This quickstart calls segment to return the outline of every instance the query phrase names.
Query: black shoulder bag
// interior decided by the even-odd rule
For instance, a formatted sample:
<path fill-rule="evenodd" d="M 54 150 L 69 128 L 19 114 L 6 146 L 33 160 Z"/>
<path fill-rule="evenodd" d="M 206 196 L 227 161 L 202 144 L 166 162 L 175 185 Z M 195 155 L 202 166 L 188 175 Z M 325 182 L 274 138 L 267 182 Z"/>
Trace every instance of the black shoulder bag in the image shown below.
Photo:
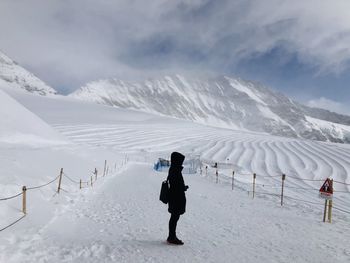
<path fill-rule="evenodd" d="M 160 201 L 164 203 L 165 204 L 167 204 L 169 200 L 169 181 L 167 177 L 167 180 L 163 181 L 161 186 L 160 197 L 159 196 Z"/>

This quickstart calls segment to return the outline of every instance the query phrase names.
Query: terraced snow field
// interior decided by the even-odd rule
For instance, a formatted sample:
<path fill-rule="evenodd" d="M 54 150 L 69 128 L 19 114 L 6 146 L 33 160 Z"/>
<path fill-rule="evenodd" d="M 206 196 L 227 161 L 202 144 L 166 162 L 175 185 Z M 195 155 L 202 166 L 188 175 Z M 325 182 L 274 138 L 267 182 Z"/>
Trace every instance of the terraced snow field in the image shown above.
<path fill-rule="evenodd" d="M 163 125 L 146 124 L 98 125 L 88 124 L 66 125 L 59 124 L 53 125 L 56 129 L 76 143 L 89 145 L 93 147 L 109 147 L 117 151 L 127 152 L 131 155 L 136 152 L 160 152 L 165 158 L 170 151 L 177 150 L 185 152 L 190 156 L 199 156 L 208 166 L 209 171 L 205 172 L 204 166 L 201 174 L 209 173 L 214 176 L 214 170 L 211 165 L 218 161 L 221 181 L 230 182 L 231 171 L 235 171 L 237 184 L 247 190 L 251 190 L 252 174 L 256 172 L 258 191 L 274 194 L 280 194 L 281 174 L 287 174 L 286 188 L 288 193 L 294 197 L 300 194 L 307 195 L 309 201 L 320 202 L 318 195 L 318 188 L 328 176 L 334 179 L 335 194 L 338 199 L 338 207 L 344 209 L 349 207 L 350 196 L 350 189 L 348 173 L 350 169 L 350 150 L 346 145 L 336 144 L 330 144 L 304 140 L 284 138 L 245 132 L 241 132 L 187 124 L 180 125 L 176 123 Z"/>
<path fill-rule="evenodd" d="M 285 194 L 290 202 L 300 200 L 308 201 L 310 205 L 322 206 L 323 202 L 318 195 L 318 191 L 325 179 L 329 177 L 334 179 L 335 199 L 335 207 L 349 212 L 350 204 L 350 145 L 327 143 L 301 139 L 278 137 L 265 134 L 232 130 L 206 126 L 187 121 L 171 118 L 162 117 L 145 113 L 83 102 L 65 98 L 59 99 L 46 98 L 15 93 L 14 97 L 75 143 L 91 147 L 104 147 L 119 153 L 126 153 L 135 160 L 142 157 L 149 162 L 155 162 L 157 157 L 168 157 L 171 152 L 175 150 L 185 153 L 188 158 L 199 155 L 203 163 L 202 174 L 215 179 L 215 170 L 211 167 L 215 162 L 219 162 L 219 182 L 231 184 L 232 171 L 235 171 L 235 186 L 247 191 L 252 191 L 252 174 L 256 173 L 257 192 L 267 193 L 269 198 L 279 198 L 281 191 L 281 175 L 286 173 Z M 342 215 L 348 214 L 338 211 Z M 208 166 L 207 172 L 204 166 Z"/>
<path fill-rule="evenodd" d="M 334 262 L 349 262 L 350 183 L 348 174 L 350 170 L 350 146 L 345 145 L 270 136 L 266 134 L 215 128 L 177 119 L 158 116 L 140 112 L 86 103 L 65 98 L 48 98 L 13 92 L 15 99 L 59 132 L 68 144 L 52 146 L 4 144 L 2 166 L 6 168 L 5 173 L 22 176 L 3 177 L 2 184 L 7 190 L 9 177 L 16 189 L 30 178 L 35 183 L 45 183 L 48 175 L 56 175 L 59 167 L 64 167 L 62 192 L 57 195 L 56 184 L 28 193 L 28 215 L 16 225 L 4 231 L 0 246 L 0 262 L 7 262 L 231 262 L 235 260 L 239 262 L 329 262 L 330 255 Z M 186 154 L 186 159 L 200 158 L 201 164 L 196 174 L 184 174 L 185 183 L 189 185 L 186 213 L 179 221 L 178 234 L 185 242 L 185 246 L 177 247 L 169 246 L 165 243 L 169 217 L 166 206 L 159 202 L 159 186 L 167 175 L 166 169 L 158 173 L 151 168 L 159 156 L 167 158 L 174 149 Z M 327 177 L 334 178 L 333 220 L 331 224 L 322 223 L 324 202 L 318 195 L 318 190 Z M 90 178 L 94 167 L 101 171 L 105 160 L 114 165 L 106 177 L 100 177 L 84 189 L 78 187 L 80 179 Z M 13 201 L 17 203 L 4 203 L 1 226 L 5 226 L 19 215 L 18 200 Z M 282 173 L 286 174 L 284 193 L 284 206 L 280 205 Z M 253 173 L 257 174 L 255 197 L 253 201 Z M 218 166 L 216 175 L 215 161 Z"/>
<path fill-rule="evenodd" d="M 159 125 L 149 124 L 96 125 L 90 124 L 65 125 L 59 124 L 53 125 L 56 129 L 76 143 L 94 146 L 103 146 L 126 152 L 130 152 L 143 150 L 164 152 L 176 149 L 185 149 L 186 152 L 201 156 L 201 158 L 215 162 L 233 164 L 237 172 L 255 172 L 263 176 L 285 174 L 303 178 L 319 180 L 330 177 L 338 181 L 345 182 L 349 181 L 348 173 L 350 169 L 350 148 L 346 145 L 316 142 L 312 141 L 269 136 L 245 132 L 220 129 L 196 125 L 186 127 L 175 122 L 174 124 Z M 343 185 L 341 190 L 349 190 L 349 188 Z"/>

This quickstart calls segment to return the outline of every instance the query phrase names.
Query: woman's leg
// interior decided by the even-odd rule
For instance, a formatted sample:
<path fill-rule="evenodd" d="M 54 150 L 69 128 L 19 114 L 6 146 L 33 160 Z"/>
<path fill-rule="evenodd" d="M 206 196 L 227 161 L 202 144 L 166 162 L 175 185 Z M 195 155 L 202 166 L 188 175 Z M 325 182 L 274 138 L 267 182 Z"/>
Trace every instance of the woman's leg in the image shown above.
<path fill-rule="evenodd" d="M 178 214 L 171 214 L 171 216 L 169 222 L 169 235 L 168 239 L 171 240 L 175 239 L 176 237 L 176 229 L 177 223 L 179 219 L 180 215 Z"/>

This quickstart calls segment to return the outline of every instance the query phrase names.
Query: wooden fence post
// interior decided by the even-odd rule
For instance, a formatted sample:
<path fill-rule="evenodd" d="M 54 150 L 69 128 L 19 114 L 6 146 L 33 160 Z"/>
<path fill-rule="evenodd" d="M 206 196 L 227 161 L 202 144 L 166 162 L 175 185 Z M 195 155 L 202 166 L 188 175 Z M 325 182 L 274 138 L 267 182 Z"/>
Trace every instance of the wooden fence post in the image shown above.
<path fill-rule="evenodd" d="M 286 176 L 285 174 L 282 174 L 282 183 L 281 198 L 281 206 L 283 206 L 283 202 L 284 190 L 284 183 Z"/>
<path fill-rule="evenodd" d="M 234 188 L 234 176 L 235 172 L 233 170 L 232 175 L 232 191 Z"/>
<path fill-rule="evenodd" d="M 91 176 L 91 187 L 93 187 L 93 176 Z"/>
<path fill-rule="evenodd" d="M 80 189 L 82 189 L 82 180 L 80 178 Z"/>
<path fill-rule="evenodd" d="M 256 175 L 254 172 L 253 177 L 253 200 L 255 196 L 255 187 Z"/>
<path fill-rule="evenodd" d="M 105 160 L 104 167 L 103 177 L 104 175 L 105 177 L 106 170 L 107 160 Z"/>
<path fill-rule="evenodd" d="M 63 168 L 61 168 L 59 178 L 59 182 L 57 191 L 58 195 L 60 192 L 62 179 L 63 173 Z"/>
<path fill-rule="evenodd" d="M 97 176 L 98 172 L 96 168 L 95 169 L 94 173 L 95 175 L 95 182 L 97 180 Z"/>
<path fill-rule="evenodd" d="M 22 189 L 23 192 L 22 197 L 23 195 L 22 202 L 22 211 L 25 215 L 26 213 L 26 189 L 27 191 L 26 186 L 23 186 Z"/>
<path fill-rule="evenodd" d="M 206 177 L 208 174 L 208 166 L 206 166 Z"/>
<path fill-rule="evenodd" d="M 218 183 L 218 170 L 216 168 L 216 183 Z"/>

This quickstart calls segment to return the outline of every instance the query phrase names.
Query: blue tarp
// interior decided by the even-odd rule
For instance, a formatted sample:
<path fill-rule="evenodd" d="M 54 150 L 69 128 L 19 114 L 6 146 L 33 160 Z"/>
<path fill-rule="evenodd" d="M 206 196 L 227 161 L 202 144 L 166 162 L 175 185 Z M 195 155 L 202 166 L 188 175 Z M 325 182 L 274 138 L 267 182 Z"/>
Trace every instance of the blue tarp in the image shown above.
<path fill-rule="evenodd" d="M 157 162 L 154 165 L 154 170 L 159 171 L 163 171 L 163 168 L 169 168 L 170 166 L 170 161 L 160 158 L 159 158 Z"/>

